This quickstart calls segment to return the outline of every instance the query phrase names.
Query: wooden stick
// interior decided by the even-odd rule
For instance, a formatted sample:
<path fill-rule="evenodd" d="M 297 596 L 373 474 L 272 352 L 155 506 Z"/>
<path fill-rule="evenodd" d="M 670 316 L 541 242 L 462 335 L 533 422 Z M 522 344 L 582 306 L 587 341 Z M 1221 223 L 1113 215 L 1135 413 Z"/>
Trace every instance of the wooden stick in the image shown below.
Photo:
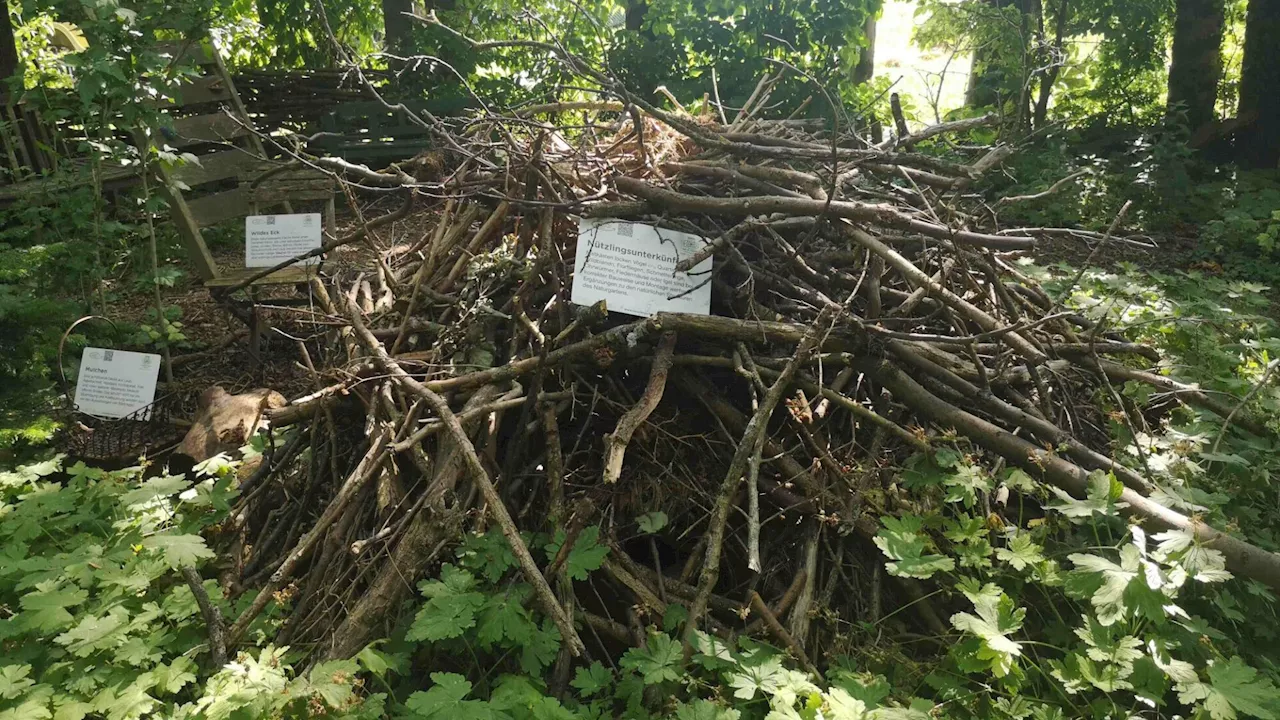
<path fill-rule="evenodd" d="M 227 646 L 231 647 L 237 644 L 251 623 L 264 608 L 305 557 L 325 535 L 328 529 L 338 518 L 382 465 L 387 456 L 386 447 L 389 437 L 389 431 L 383 427 L 377 433 L 368 450 L 356 468 L 343 484 L 315 524 L 290 552 L 246 610 L 239 617 L 227 633 Z"/>
<path fill-rule="evenodd" d="M 211 664 L 214 669 L 220 669 L 227 663 L 227 648 L 225 623 L 220 610 L 213 604 L 207 592 L 203 586 L 203 580 L 199 572 L 193 567 L 188 566 L 180 569 L 185 581 L 193 593 L 206 624 L 210 642 Z"/>
<path fill-rule="evenodd" d="M 686 663 L 692 655 L 698 620 L 706 610 L 709 597 L 719 577 L 720 562 L 725 529 L 733 496 L 756 445 L 757 438 L 762 432 L 799 366 L 807 361 L 834 319 L 834 312 L 828 308 L 823 310 L 814 324 L 804 336 L 791 360 L 767 392 L 757 411 L 750 420 L 722 482 L 709 524 L 707 549 L 699 581 L 699 591 L 690 610 L 684 637 L 684 657 Z"/>
<path fill-rule="evenodd" d="M 620 418 L 614 433 L 606 435 L 606 451 L 603 475 L 604 484 L 614 484 L 620 477 L 627 446 L 633 434 L 647 419 L 660 402 L 665 390 L 668 373 L 672 364 L 677 335 L 674 331 L 663 334 L 652 364 L 649 380 L 645 390 L 639 401 Z"/>
<path fill-rule="evenodd" d="M 778 641 L 791 652 L 795 655 L 806 671 L 816 676 L 820 676 L 819 671 L 809 659 L 804 650 L 795 639 L 782 625 L 757 592 L 752 590 L 750 600 L 752 611 L 758 613 Z"/>
<path fill-rule="evenodd" d="M 816 216 L 825 215 L 863 222 L 873 222 L 935 238 L 954 241 L 958 244 L 1005 250 L 1030 249 L 1037 245 L 1033 237 L 1001 236 L 954 229 L 915 219 L 888 205 L 870 205 L 846 201 L 825 201 L 804 197 L 772 196 L 751 196 L 736 198 L 722 198 L 695 196 L 658 188 L 642 180 L 621 176 L 613 180 L 620 191 L 642 197 L 655 206 L 669 210 L 738 216 L 784 214 L 799 216 Z"/>

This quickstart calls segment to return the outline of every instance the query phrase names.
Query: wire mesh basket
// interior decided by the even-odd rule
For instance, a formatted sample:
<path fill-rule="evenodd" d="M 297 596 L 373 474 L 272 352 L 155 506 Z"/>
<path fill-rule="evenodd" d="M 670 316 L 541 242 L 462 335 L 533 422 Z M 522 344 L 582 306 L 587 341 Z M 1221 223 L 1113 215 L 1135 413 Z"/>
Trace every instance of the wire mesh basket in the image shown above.
<path fill-rule="evenodd" d="M 172 422 L 180 411 L 180 396 L 170 393 L 125 416 L 117 418 L 100 417 L 80 411 L 75 404 L 74 393 L 66 377 L 63 352 L 67 340 L 76 327 L 89 320 L 100 319 L 116 327 L 110 319 L 100 316 L 87 316 L 76 321 L 65 331 L 59 344 L 58 363 L 65 403 L 63 411 L 66 429 L 61 438 L 60 449 L 74 457 L 87 461 L 105 463 L 129 461 L 145 454 L 168 447 L 180 440 L 183 431 Z"/>

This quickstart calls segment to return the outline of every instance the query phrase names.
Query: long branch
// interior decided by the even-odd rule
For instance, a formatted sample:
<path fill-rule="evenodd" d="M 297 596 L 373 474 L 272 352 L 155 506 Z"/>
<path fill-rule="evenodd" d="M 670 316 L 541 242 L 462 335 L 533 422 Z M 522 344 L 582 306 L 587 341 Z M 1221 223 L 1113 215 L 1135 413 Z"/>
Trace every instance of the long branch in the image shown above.
<path fill-rule="evenodd" d="M 1031 249 L 1037 242 L 1031 237 L 1001 236 L 954 229 L 916 219 L 886 205 L 870 205 L 846 201 L 825 201 L 802 197 L 774 196 L 750 196 L 734 198 L 703 197 L 681 193 L 656 187 L 642 180 L 621 176 L 613 180 L 620 191 L 639 196 L 661 209 L 736 216 L 767 215 L 778 213 L 799 216 L 818 216 L 825 212 L 829 215 L 855 221 L 877 223 L 934 238 L 953 241 L 959 244 L 1003 250 Z"/>

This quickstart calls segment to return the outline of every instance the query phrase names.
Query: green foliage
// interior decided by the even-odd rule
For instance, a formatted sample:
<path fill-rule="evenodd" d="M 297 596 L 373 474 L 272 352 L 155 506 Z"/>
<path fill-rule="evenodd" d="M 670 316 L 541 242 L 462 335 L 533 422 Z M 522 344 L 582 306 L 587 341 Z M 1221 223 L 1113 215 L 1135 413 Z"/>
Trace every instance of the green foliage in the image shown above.
<path fill-rule="evenodd" d="M 1216 217 L 1204 225 L 1201 254 L 1215 259 L 1230 272 L 1239 276 L 1270 282 L 1280 282 L 1280 179 L 1273 173 L 1256 173 L 1243 173 L 1233 182 L 1225 182 L 1199 188 Z"/>
<path fill-rule="evenodd" d="M 930 558 L 929 579 L 940 589 L 933 602 L 956 608 L 949 621 L 961 635 L 942 658 L 920 667 L 934 701 L 948 703 L 945 717 L 1124 717 L 1141 704 L 1171 715 L 1206 718 L 1275 717 L 1280 711 L 1274 648 L 1277 637 L 1268 620 L 1276 611 L 1274 595 L 1254 582 L 1232 578 L 1222 553 L 1185 530 L 1165 530 L 1151 534 L 1121 518 L 1120 483 L 1108 473 L 1093 473 L 1084 499 L 1072 498 L 1015 470 L 998 473 L 967 502 L 968 467 L 984 465 L 982 450 L 945 448 L 909 460 L 898 480 L 910 493 L 914 512 L 884 518 L 877 539 L 888 572 L 901 575 L 903 559 Z M 1157 344 L 1184 380 L 1241 397 L 1253 390 L 1280 348 L 1274 323 L 1256 313 L 1267 306 L 1265 286 L 1202 276 L 1145 274 L 1132 269 L 1123 274 L 1088 273 L 1070 296 L 1069 303 L 1133 339 Z M 1274 442 L 1222 427 L 1222 419 L 1184 408 L 1152 426 L 1152 434 L 1133 435 L 1118 408 L 1110 429 L 1117 439 L 1116 454 L 1158 486 L 1153 498 L 1219 528 L 1227 528 L 1269 549 L 1275 547 L 1277 449 Z M 1243 411 L 1276 425 L 1280 414 L 1280 390 L 1275 382 L 1254 392 Z M 1072 267 L 1048 273 L 1029 265 L 1023 269 L 1046 282 L 1051 296 L 1065 293 L 1057 278 L 1074 279 Z M 1119 389 L 1141 406 L 1149 400 L 1150 389 L 1128 385 Z M 985 520 L 969 514 L 976 507 L 992 508 Z"/>
<path fill-rule="evenodd" d="M 199 534 L 202 528 L 222 520 L 232 491 L 225 476 L 203 477 L 194 485 L 180 477 L 157 476 L 144 480 L 141 467 L 108 472 L 78 464 L 63 468 L 61 458 L 0 474 L 0 606 L 5 609 L 0 628 L 5 657 L 0 666 L 0 718 L 16 720 L 29 718 L 131 720 L 147 716 L 223 718 L 290 716 L 301 709 L 311 716 L 354 718 L 370 705 L 353 692 L 358 667 L 355 661 L 315 665 L 306 676 L 292 677 L 282 648 L 265 647 L 255 654 L 246 652 L 222 668 L 201 669 L 201 661 L 208 655 L 207 634 L 193 594 L 177 573 L 178 568 L 198 567 L 214 555 Z M 232 612 L 215 580 L 202 586 L 222 613 Z"/>
<path fill-rule="evenodd" d="M 721 101 L 734 108 L 743 105 L 761 77 L 780 68 L 771 61 L 787 63 L 830 83 L 833 91 L 850 87 L 849 74 L 864 42 L 861 31 L 867 17 L 880 9 L 878 0 L 855 2 L 827 0 L 801 5 L 758 1 L 728 2 L 721 0 L 656 0 L 649 3 L 640 32 L 619 32 L 609 59 L 632 88 L 646 95 L 665 83 L 678 97 L 697 97 L 710 90 L 712 68 L 716 71 Z M 812 85 L 796 77 L 775 91 L 775 99 L 783 102 L 783 107 L 792 107 L 814 92 Z"/>
<path fill-rule="evenodd" d="M 1154 125 L 1164 114 L 1165 52 L 1173 20 L 1173 3 L 1168 0 L 1089 0 L 1073 3 L 1040 3 L 926 0 L 917 6 L 918 23 L 914 39 L 920 47 L 954 53 L 974 53 L 974 75 L 967 100 L 972 106 L 998 108 L 1006 117 L 1043 128 L 1047 120 L 1046 107 L 1034 108 L 1041 96 L 1053 100 L 1054 115 L 1072 125 Z"/>
<path fill-rule="evenodd" d="M 0 381 L 8 389 L 0 435 L 0 446 L 43 441 L 50 426 L 48 389 L 62 332 L 77 318 L 89 313 L 109 316 L 123 286 L 150 293 L 155 286 L 171 287 L 180 275 L 173 267 L 150 271 L 150 257 L 144 253 L 148 216 L 165 210 L 159 197 L 123 198 L 109 206 L 103 192 L 104 176 L 145 163 L 174 165 L 193 158 L 165 146 L 151 147 L 149 141 L 168 120 L 163 110 L 182 80 L 194 72 L 191 62 L 160 48 L 159 42 L 182 33 L 198 31 L 208 19 L 209 5 L 196 0 L 145 0 L 126 7 L 85 0 L 36 0 L 21 7 L 16 32 L 25 64 L 23 79 L 33 90 L 24 95 L 25 108 L 38 114 L 55 139 L 45 148 L 58 168 L 45 174 L 41 190 L 25 194 L 0 210 Z M 131 340 L 138 345 L 181 347 L 187 339 L 173 318 L 155 317 L 130 338 L 110 336 L 114 345 Z M 56 51 L 47 45 L 52 19 L 76 23 L 90 41 L 87 48 L 75 53 Z M 67 345 L 66 370 L 70 371 L 86 337 L 75 335 Z M 171 231 L 160 233 L 164 249 L 176 254 Z M 104 325 L 93 324 L 82 327 L 103 341 Z M 9 384 L 22 383 L 23 393 Z"/>
<path fill-rule="evenodd" d="M 999 586 L 989 583 L 979 589 L 974 590 L 961 586 L 961 590 L 973 604 L 977 615 L 964 612 L 953 615 L 949 621 L 957 630 L 974 636 L 980 640 L 981 646 L 974 655 L 979 659 L 990 663 L 991 671 L 996 678 L 1002 678 L 1010 673 L 1016 658 L 1021 655 L 1021 644 L 1011 639 L 1011 635 L 1021 630 L 1026 612 L 1025 608 L 1015 608 L 1012 601 Z"/>

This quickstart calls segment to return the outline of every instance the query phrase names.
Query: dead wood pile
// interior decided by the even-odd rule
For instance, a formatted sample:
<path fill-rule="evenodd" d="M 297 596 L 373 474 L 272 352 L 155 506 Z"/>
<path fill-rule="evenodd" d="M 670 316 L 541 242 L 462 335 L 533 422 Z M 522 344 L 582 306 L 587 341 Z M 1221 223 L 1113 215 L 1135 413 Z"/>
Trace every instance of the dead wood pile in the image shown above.
<path fill-rule="evenodd" d="M 1111 472 L 1124 484 L 1125 513 L 1151 526 L 1187 528 L 1224 553 L 1232 570 L 1280 588 L 1278 558 L 1152 501 L 1153 483 L 1140 472 L 1114 462 L 1100 402 L 1127 381 L 1145 382 L 1225 417 L 1229 405 L 1142 368 L 1159 358 L 1067 309 L 1017 269 L 1016 254 L 1035 246 L 1031 235 L 1004 229 L 970 185 L 1006 157 L 1009 149 L 965 146 L 965 134 L 991 117 L 936 125 L 872 145 L 845 120 L 755 119 L 768 94 L 763 86 L 734 120 L 661 111 L 645 104 L 575 103 L 488 114 L 459 127 L 438 126 L 443 154 L 379 173 L 330 159 L 313 161 L 359 187 L 403 194 L 405 208 L 325 247 L 367 239 L 413 209 L 436 217 L 422 237 L 397 238 L 364 272 L 311 283 L 319 340 L 298 344 L 299 362 L 313 372 L 316 392 L 268 415 L 276 426 L 298 426 L 246 482 L 226 534 L 239 550 L 223 581 L 257 599 L 229 630 L 232 643 L 270 600 L 291 596 L 295 608 L 280 641 L 317 644 L 335 657 L 352 653 L 385 631 L 421 576 L 439 564 L 467 529 L 494 528 L 507 536 L 539 610 L 555 621 L 571 656 L 610 636 L 623 642 L 667 602 L 686 605 L 690 627 L 730 633 L 762 627 L 803 657 L 824 658 L 840 634 L 816 631 L 819 625 L 871 618 L 929 592 L 917 583 L 879 576 L 883 559 L 870 541 L 882 513 L 929 510 L 897 487 L 898 469 L 910 455 L 958 445 L 993 469 L 1016 466 L 1045 483 L 1083 498 L 1091 471 Z M 570 303 L 578 227 L 574 216 L 621 218 L 700 235 L 707 243 L 672 271 L 713 258 L 711 315 L 663 313 L 641 319 Z M 566 529 L 572 539 L 587 524 L 600 524 L 613 549 L 601 576 L 577 585 L 526 547 L 520 532 Z M 671 519 L 658 538 L 636 542 L 636 517 L 660 509 Z M 940 609 L 916 601 L 908 620 L 941 634 Z M 1256 422 L 1236 414 L 1237 427 L 1265 433 Z"/>

